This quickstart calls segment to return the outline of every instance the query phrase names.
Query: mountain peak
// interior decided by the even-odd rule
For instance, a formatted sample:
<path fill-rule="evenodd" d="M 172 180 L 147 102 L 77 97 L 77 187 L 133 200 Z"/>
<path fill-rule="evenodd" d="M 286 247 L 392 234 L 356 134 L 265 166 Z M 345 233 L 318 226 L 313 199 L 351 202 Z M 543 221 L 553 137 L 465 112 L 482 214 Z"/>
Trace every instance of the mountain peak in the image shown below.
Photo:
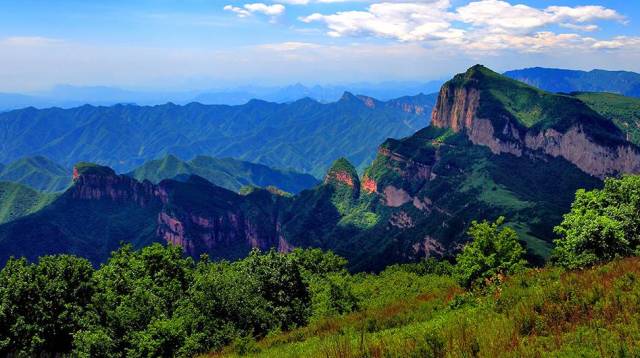
<path fill-rule="evenodd" d="M 326 176 L 324 180 L 325 184 L 330 183 L 341 185 L 346 185 L 353 188 L 359 188 L 359 180 L 357 172 L 355 168 L 346 158 L 342 157 L 337 160 L 333 163 Z"/>
<path fill-rule="evenodd" d="M 80 162 L 75 165 L 73 169 L 73 180 L 77 180 L 79 177 L 88 175 L 103 176 L 115 176 L 116 174 L 114 170 L 108 167 L 99 165 L 94 163 Z"/>
<path fill-rule="evenodd" d="M 349 101 L 359 100 L 357 96 L 356 96 L 352 93 L 348 91 L 345 91 L 340 99 L 340 102 Z"/>
<path fill-rule="evenodd" d="M 601 178 L 619 173 L 638 172 L 640 168 L 640 151 L 625 140 L 622 131 L 611 122 L 597 113 L 577 98 L 547 92 L 497 73 L 481 65 L 476 65 L 443 85 L 432 115 L 432 123 L 434 127 L 445 128 L 466 134 L 471 142 L 489 147 L 494 154 L 506 153 L 521 156 L 529 152 L 540 151 L 555 157 L 561 156 L 574 164 L 587 173 Z M 581 149 L 576 148 L 577 143 L 581 145 Z"/>

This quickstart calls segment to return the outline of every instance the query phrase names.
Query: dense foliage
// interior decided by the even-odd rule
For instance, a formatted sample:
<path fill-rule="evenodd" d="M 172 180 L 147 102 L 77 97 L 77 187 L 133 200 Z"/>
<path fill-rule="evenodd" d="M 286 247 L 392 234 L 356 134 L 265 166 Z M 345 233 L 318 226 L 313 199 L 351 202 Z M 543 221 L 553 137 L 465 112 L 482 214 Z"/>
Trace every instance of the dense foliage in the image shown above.
<path fill-rule="evenodd" d="M 463 286 L 481 286 L 505 276 L 522 270 L 526 263 L 524 259 L 525 251 L 519 243 L 517 233 L 510 227 L 501 227 L 505 221 L 505 217 L 500 217 L 496 222 L 492 223 L 485 221 L 481 223 L 474 221 L 469 230 L 469 235 L 473 240 L 465 246 L 457 257 L 457 262 L 455 273 Z"/>
<path fill-rule="evenodd" d="M 556 228 L 556 232 L 561 238 L 556 241 L 555 258 L 558 263 L 569 268 L 578 268 L 613 259 L 617 257 L 623 257 L 638 254 L 640 247 L 640 219 L 638 215 L 640 211 L 640 176 L 627 176 L 620 179 L 607 179 L 602 190 L 587 191 L 583 190 L 578 191 L 570 213 L 566 214 L 562 223 Z"/>
<path fill-rule="evenodd" d="M 247 258 L 239 261 L 212 263 L 205 256 L 196 264 L 192 259 L 184 257 L 181 248 L 156 244 L 137 251 L 126 245 L 113 253 L 108 262 L 95 271 L 87 260 L 67 255 L 42 257 L 37 263 L 28 263 L 23 259 L 11 259 L 0 273 L 0 354 L 14 354 L 22 356 L 70 352 L 80 356 L 95 357 L 131 356 L 145 357 L 166 356 L 190 356 L 219 349 L 237 340 L 262 337 L 271 331 L 288 330 L 305 325 L 312 317 L 354 310 L 355 303 L 351 293 L 342 284 L 345 261 L 337 256 L 317 250 L 297 250 L 290 254 L 252 252 Z"/>

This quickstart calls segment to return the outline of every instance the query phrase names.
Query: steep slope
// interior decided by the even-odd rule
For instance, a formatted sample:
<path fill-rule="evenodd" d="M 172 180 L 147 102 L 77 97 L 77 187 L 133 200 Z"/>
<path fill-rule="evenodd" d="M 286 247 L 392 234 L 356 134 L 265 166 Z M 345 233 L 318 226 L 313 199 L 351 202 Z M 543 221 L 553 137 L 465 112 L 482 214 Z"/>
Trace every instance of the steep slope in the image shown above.
<path fill-rule="evenodd" d="M 317 179 L 310 175 L 297 173 L 292 171 L 273 169 L 263 165 L 250 163 L 229 158 L 215 158 L 204 156 L 199 156 L 189 161 L 184 161 L 170 154 L 164 158 L 147 162 L 127 175 L 139 180 L 148 180 L 154 183 L 158 183 L 164 179 L 170 179 L 185 175 L 197 175 L 220 187 L 237 192 L 244 186 L 251 186 L 266 187 L 273 186 L 294 194 L 318 184 Z"/>
<path fill-rule="evenodd" d="M 521 156 L 536 152 L 564 158 L 589 174 L 601 178 L 606 176 L 640 171 L 640 152 L 636 146 L 626 141 L 624 133 L 610 121 L 596 113 L 581 101 L 573 97 L 548 93 L 500 75 L 482 66 L 478 65 L 459 75 L 444 85 L 432 116 L 432 125 L 442 128 L 451 128 L 453 132 L 465 132 L 472 143 L 489 147 L 494 154 L 507 153 Z"/>
<path fill-rule="evenodd" d="M 635 97 L 640 97 L 640 74 L 626 71 L 610 71 L 602 70 L 582 71 L 536 67 L 525 69 L 505 72 L 506 76 L 550 92 L 560 92 L 564 93 L 577 92 L 610 92 Z"/>
<path fill-rule="evenodd" d="M 69 170 L 46 158 L 41 156 L 26 157 L 13 162 L 0 169 L 0 181 L 17 182 L 31 187 L 38 190 L 48 192 L 57 192 L 68 188 L 71 183 L 71 177 L 69 174 Z"/>
<path fill-rule="evenodd" d="M 43 194 L 33 189 L 20 184 L 8 182 L 0 182 L 0 224 L 8 222 L 38 211 L 54 200 L 56 196 L 53 194 Z"/>
<path fill-rule="evenodd" d="M 615 123 L 626 135 L 626 139 L 637 145 L 640 145 L 640 99 L 632 98 L 610 93 L 599 93 L 577 92 L 571 94 L 582 101 L 599 114 Z"/>
<path fill-rule="evenodd" d="M 112 169 L 88 163 L 80 163 L 73 168 L 73 186 L 41 210 L 0 226 L 0 262 L 4 262 L 10 256 L 24 256 L 30 259 L 46 254 L 73 253 L 87 258 L 96 264 L 103 262 L 122 242 L 132 243 L 137 248 L 156 242 L 163 242 L 181 245 L 187 253 L 196 257 L 205 252 L 213 258 L 234 258 L 245 255 L 254 247 L 261 248 L 278 247 L 282 250 L 288 250 L 288 244 L 279 233 L 277 222 L 278 202 L 290 199 L 272 194 L 265 190 L 257 190 L 245 196 L 218 187 L 199 177 L 192 176 L 183 181 L 165 180 L 156 185 L 148 181 L 139 182 L 129 177 L 116 174 Z"/>
<path fill-rule="evenodd" d="M 388 137 L 401 137 L 413 133 L 427 122 L 432 100 L 424 96 L 410 97 L 387 102 L 380 102 L 368 97 L 358 97 L 346 92 L 338 102 L 323 104 L 307 98 L 288 104 L 278 104 L 255 100 L 239 106 L 205 105 L 194 103 L 184 106 L 170 104 L 148 107 L 121 105 L 106 107 L 83 106 L 71 109 L 54 108 L 42 110 L 30 108 L 0 114 L 0 162 L 9 162 L 25 156 L 44 155 L 61 164 L 70 166 L 81 160 L 103 163 L 121 172 L 129 171 L 149 160 L 172 154 L 182 158 L 192 158 L 198 155 L 235 158 L 279 168 L 287 168 L 321 177 L 336 157 L 345 156 L 359 167 L 364 167 L 372 160 L 376 145 Z"/>
<path fill-rule="evenodd" d="M 396 226 L 405 227 L 398 235 L 415 247 L 416 253 L 427 255 L 437 255 L 455 251 L 466 239 L 466 229 L 472 220 L 493 219 L 504 214 L 510 223 L 527 243 L 532 255 L 543 257 L 548 255 L 553 235 L 552 228 L 560 222 L 562 214 L 569 209 L 576 189 L 599 187 L 600 181 L 584 172 L 564 159 L 544 155 L 519 157 L 509 153 L 495 154 L 487 147 L 473 144 L 463 132 L 456 133 L 448 128 L 429 127 L 404 140 L 389 140 L 382 145 L 377 159 L 365 174 L 381 196 L 383 205 L 392 211 L 392 217 Z"/>

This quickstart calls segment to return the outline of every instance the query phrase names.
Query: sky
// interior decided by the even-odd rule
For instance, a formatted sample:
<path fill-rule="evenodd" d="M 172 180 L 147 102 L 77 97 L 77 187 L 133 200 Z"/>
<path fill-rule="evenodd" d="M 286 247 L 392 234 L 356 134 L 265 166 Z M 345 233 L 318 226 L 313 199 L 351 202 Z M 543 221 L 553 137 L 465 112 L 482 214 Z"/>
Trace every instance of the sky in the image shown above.
<path fill-rule="evenodd" d="M 443 80 L 477 63 L 482 63 L 498 71 L 537 66 L 590 70 L 595 68 L 640 71 L 640 2 L 635 0 L 267 0 L 0 0 L 0 92 L 38 92 L 58 84 L 114 86 L 131 89 L 176 90 L 235 87 L 244 85 L 333 84 L 364 82 Z"/>

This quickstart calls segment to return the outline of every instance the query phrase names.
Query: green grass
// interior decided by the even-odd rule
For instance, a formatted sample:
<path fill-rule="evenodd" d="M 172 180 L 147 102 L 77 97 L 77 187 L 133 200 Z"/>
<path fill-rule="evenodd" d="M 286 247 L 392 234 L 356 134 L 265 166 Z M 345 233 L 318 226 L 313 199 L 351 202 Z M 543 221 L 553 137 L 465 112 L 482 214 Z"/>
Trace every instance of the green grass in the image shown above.
<path fill-rule="evenodd" d="M 626 97 L 621 95 L 609 93 L 595 93 L 579 92 L 571 94 L 581 100 L 594 110 L 606 118 L 611 120 L 627 135 L 627 139 L 637 145 L 640 145 L 640 99 L 636 98 Z"/>
<path fill-rule="evenodd" d="M 364 275 L 356 278 L 354 288 L 364 303 L 360 311 L 346 315 L 329 317 L 293 331 L 271 336 L 257 343 L 251 356 L 260 357 L 530 357 L 548 356 L 567 357 L 637 356 L 640 352 L 640 258 L 630 258 L 582 271 L 568 272 L 558 268 L 532 269 L 507 279 L 501 286 L 484 291 L 466 292 L 445 277 L 394 273 L 390 271 L 377 276 Z M 232 346 L 216 356 L 236 356 Z"/>

